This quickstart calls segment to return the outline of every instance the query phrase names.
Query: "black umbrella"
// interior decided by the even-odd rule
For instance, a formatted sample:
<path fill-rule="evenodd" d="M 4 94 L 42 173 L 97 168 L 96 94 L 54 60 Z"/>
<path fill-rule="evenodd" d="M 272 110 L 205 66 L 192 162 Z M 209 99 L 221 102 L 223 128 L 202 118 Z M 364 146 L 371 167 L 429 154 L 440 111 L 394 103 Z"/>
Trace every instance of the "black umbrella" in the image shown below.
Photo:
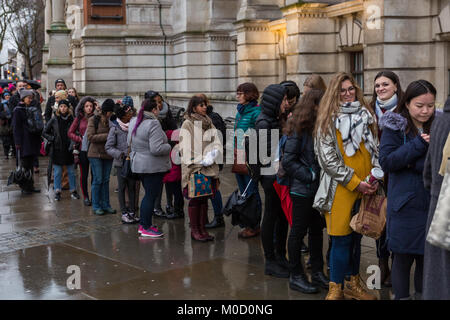
<path fill-rule="evenodd" d="M 6 86 L 8 86 L 9 83 L 16 83 L 12 80 L 4 79 L 0 79 L 0 87 L 2 88 Z"/>
<path fill-rule="evenodd" d="M 242 194 L 240 194 L 239 189 L 236 189 L 230 196 L 225 206 L 223 211 L 226 216 L 232 215 L 232 225 L 243 225 L 253 227 L 258 225 L 260 221 L 261 217 L 261 213 L 258 207 L 258 202 L 257 198 L 256 193 L 248 194 L 247 191 L 252 181 L 250 180 L 246 188 Z"/>
<path fill-rule="evenodd" d="M 23 187 L 27 185 L 33 178 L 33 174 L 31 170 L 28 170 L 22 167 L 20 157 L 20 149 L 18 149 L 17 152 L 17 161 L 18 165 L 15 170 L 11 172 L 9 177 L 8 178 L 7 186 L 11 185 L 12 184 L 18 184 L 23 190 Z"/>
<path fill-rule="evenodd" d="M 47 170 L 47 191 L 49 191 L 50 185 L 52 182 L 52 169 L 53 165 L 52 162 L 52 158 L 50 155 Z"/>
<path fill-rule="evenodd" d="M 36 90 L 41 88 L 41 86 L 40 82 L 39 82 L 35 80 L 26 80 L 26 82 L 30 85 L 33 90 Z"/>

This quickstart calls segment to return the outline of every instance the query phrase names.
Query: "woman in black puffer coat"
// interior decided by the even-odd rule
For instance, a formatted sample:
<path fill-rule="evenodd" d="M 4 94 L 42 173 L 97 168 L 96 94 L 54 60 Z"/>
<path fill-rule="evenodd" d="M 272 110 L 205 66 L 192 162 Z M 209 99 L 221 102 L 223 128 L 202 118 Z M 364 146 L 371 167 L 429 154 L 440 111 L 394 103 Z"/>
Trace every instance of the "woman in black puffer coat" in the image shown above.
<path fill-rule="evenodd" d="M 282 209 L 280 199 L 273 185 L 276 179 L 276 173 L 273 168 L 272 159 L 267 163 L 262 164 L 260 158 L 256 166 L 250 165 L 253 172 L 259 178 L 265 194 L 265 204 L 264 215 L 261 227 L 261 235 L 265 258 L 265 274 L 281 278 L 289 278 L 288 263 L 286 257 L 286 243 L 288 228 L 288 223 Z M 271 139 L 272 130 L 278 130 L 278 137 L 280 137 L 282 118 L 288 104 L 287 99 L 287 91 L 286 87 L 277 84 L 273 84 L 264 89 L 260 104 L 261 111 L 255 123 L 255 128 L 258 134 L 258 139 L 267 134 L 267 144 L 266 151 L 263 150 L 263 154 L 272 156 L 278 148 L 279 138 L 276 139 L 276 143 L 272 146 Z M 275 239 L 276 249 L 274 244 Z"/>

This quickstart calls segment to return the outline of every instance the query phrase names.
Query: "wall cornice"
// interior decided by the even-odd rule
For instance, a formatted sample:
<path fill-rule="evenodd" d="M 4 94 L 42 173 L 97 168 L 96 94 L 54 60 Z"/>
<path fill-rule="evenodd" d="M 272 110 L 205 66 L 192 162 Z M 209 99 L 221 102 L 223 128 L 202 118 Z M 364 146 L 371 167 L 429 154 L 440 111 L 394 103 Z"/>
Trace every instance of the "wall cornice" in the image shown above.
<path fill-rule="evenodd" d="M 355 1 L 350 1 L 339 4 L 328 6 L 325 10 L 327 17 L 331 17 L 329 18 L 336 17 L 351 14 L 364 11 L 364 7 L 363 0 L 353 0 Z"/>

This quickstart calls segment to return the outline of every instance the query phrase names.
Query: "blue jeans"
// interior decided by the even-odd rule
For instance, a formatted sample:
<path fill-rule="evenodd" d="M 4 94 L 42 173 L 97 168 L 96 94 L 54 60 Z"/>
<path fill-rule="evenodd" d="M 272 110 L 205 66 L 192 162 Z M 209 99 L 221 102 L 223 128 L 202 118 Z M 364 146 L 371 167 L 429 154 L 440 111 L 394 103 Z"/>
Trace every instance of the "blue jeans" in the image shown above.
<path fill-rule="evenodd" d="M 53 164 L 54 180 L 54 188 L 55 192 L 61 192 L 62 186 L 61 188 L 62 174 L 62 168 L 63 166 Z M 68 174 L 70 191 L 72 192 L 76 190 L 76 176 L 74 168 L 74 165 L 68 165 L 66 166 Z"/>
<path fill-rule="evenodd" d="M 359 275 L 361 250 L 361 243 L 362 235 L 354 232 L 346 236 L 331 236 L 332 242 L 330 257 L 330 281 L 341 285 L 344 281 L 345 276 Z"/>
<path fill-rule="evenodd" d="M 90 163 L 93 176 L 91 194 L 92 192 L 92 206 L 94 211 L 101 209 L 106 209 L 110 208 L 109 193 L 109 186 L 110 174 L 113 162 L 113 160 L 97 158 L 89 158 Z"/>
<path fill-rule="evenodd" d="M 215 193 L 215 196 L 210 198 L 213 208 L 215 217 L 216 216 L 221 217 L 223 216 L 222 210 L 223 212 L 223 205 L 221 193 L 218 189 Z"/>
<path fill-rule="evenodd" d="M 140 213 L 140 223 L 145 230 L 152 226 L 152 217 L 155 206 L 155 201 L 158 196 L 163 179 L 165 173 L 154 173 L 152 174 L 140 174 L 140 178 L 143 186 L 145 190 L 145 194 L 141 202 Z"/>
<path fill-rule="evenodd" d="M 262 210 L 262 202 L 259 193 L 258 185 L 258 181 L 253 180 L 250 185 L 247 191 L 249 195 L 255 193 L 256 193 L 256 196 L 258 205 L 258 209 L 261 214 Z M 239 189 L 241 193 L 243 193 L 248 184 L 250 180 L 251 179 L 249 175 L 247 175 L 235 174 Z M 256 228 L 259 226 L 245 226 L 241 225 L 241 227 L 245 227 Z"/>

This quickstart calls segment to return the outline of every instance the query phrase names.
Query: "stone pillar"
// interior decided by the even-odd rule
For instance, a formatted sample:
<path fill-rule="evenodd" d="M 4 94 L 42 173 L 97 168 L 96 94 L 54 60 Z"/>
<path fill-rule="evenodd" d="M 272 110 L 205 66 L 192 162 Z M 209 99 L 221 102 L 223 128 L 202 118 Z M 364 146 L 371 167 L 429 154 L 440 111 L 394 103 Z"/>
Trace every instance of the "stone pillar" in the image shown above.
<path fill-rule="evenodd" d="M 335 20 L 327 17 L 325 10 L 328 6 L 325 4 L 305 4 L 294 4 L 281 9 L 286 20 L 287 46 L 286 59 L 287 79 L 295 81 L 302 91 L 302 86 L 307 77 L 314 73 L 320 75 L 327 83 L 331 76 L 341 67 L 337 65 L 337 52 Z"/>
<path fill-rule="evenodd" d="M 238 84 L 245 82 L 251 82 L 255 84 L 261 92 L 268 84 L 278 83 L 278 58 L 276 54 L 276 47 L 277 43 L 275 37 L 276 33 L 269 31 L 269 20 L 255 20 L 249 21 L 243 20 L 235 24 L 237 36 L 237 50 L 238 72 Z"/>
<path fill-rule="evenodd" d="M 45 34 L 45 43 L 42 49 L 43 60 L 42 61 L 44 62 L 42 66 L 41 75 L 41 92 L 45 99 L 47 96 L 47 67 L 46 63 L 48 60 L 48 51 L 49 39 L 50 39 L 49 35 L 46 31 Z M 46 0 L 45 7 L 45 30 L 49 30 L 52 19 L 52 5 L 51 0 Z"/>
<path fill-rule="evenodd" d="M 49 38 L 47 69 L 47 89 L 50 90 L 54 89 L 54 83 L 56 79 L 60 78 L 64 79 L 68 87 L 72 86 L 73 77 L 72 66 L 73 62 L 70 53 L 70 29 L 67 28 L 65 21 L 65 0 L 52 0 L 52 19 L 50 27 L 47 31 Z"/>

